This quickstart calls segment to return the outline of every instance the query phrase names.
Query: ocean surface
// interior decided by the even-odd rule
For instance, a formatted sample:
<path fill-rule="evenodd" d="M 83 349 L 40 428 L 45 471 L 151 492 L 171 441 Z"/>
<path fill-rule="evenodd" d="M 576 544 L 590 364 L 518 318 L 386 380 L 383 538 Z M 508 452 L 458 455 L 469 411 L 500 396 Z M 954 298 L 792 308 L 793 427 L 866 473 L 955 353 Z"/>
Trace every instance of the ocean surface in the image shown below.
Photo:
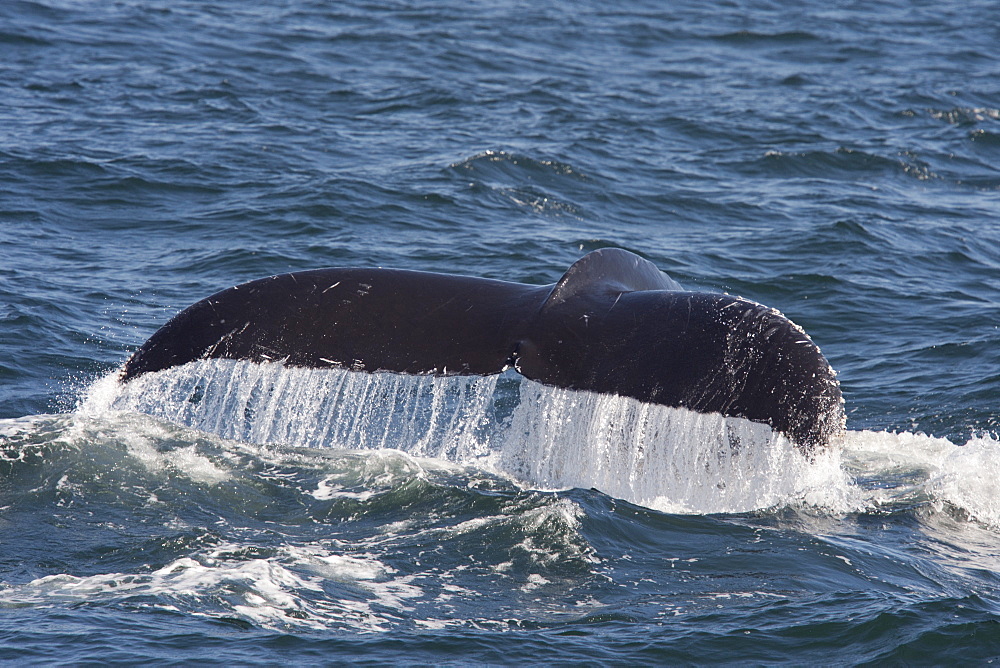
<path fill-rule="evenodd" d="M 4 0 L 0 5 L 0 662 L 15 664 L 427 664 L 651 665 L 656 664 L 987 664 L 1000 658 L 1000 14 L 996 2 L 643 1 L 605 2 L 210 0 Z M 776 307 L 808 332 L 840 375 L 849 432 L 813 459 L 748 424 L 740 448 L 730 447 L 723 419 L 540 385 L 515 375 L 436 378 L 213 361 L 153 374 L 121 388 L 114 375 L 130 353 L 179 310 L 217 291 L 262 276 L 328 266 L 393 266 L 547 285 L 587 251 L 611 245 L 640 253 L 690 290 L 730 292 Z"/>

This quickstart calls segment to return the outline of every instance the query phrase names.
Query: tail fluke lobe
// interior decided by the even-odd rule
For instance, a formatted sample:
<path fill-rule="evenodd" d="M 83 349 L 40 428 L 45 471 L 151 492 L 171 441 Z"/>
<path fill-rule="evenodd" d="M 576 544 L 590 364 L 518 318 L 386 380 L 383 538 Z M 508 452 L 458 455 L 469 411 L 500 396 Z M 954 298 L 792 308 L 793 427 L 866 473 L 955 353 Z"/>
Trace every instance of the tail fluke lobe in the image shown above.
<path fill-rule="evenodd" d="M 358 370 L 422 374 L 494 374 L 512 365 L 526 377 L 560 387 L 628 396 L 642 401 L 764 422 L 807 449 L 824 445 L 845 427 L 840 385 L 824 356 L 801 329 L 772 308 L 724 294 L 686 292 L 648 261 L 619 249 L 603 249 L 584 256 L 552 287 L 393 269 L 320 269 L 265 278 L 222 291 L 185 309 L 154 334 L 126 363 L 120 377 L 125 383 L 139 376 L 204 358 L 229 358 L 319 368 L 334 366 Z"/>

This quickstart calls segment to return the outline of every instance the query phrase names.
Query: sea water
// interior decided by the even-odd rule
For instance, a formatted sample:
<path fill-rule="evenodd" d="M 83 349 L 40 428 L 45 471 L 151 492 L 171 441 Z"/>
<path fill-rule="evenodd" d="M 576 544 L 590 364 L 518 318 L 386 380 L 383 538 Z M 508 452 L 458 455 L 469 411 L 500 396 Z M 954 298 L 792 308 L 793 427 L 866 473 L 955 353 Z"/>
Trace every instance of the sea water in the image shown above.
<path fill-rule="evenodd" d="M 9 663 L 402 664 L 744 664 L 985 663 L 1000 657 L 1000 409 L 1000 63 L 993 3 L 708 2 L 690 6 L 646 2 L 434 3 L 16 0 L 0 4 L 0 655 Z M 730 292 L 776 307 L 807 331 L 840 375 L 849 430 L 827 450 L 808 457 L 762 425 L 541 385 L 515 375 L 436 378 L 211 361 L 117 384 L 116 368 L 177 311 L 221 289 L 270 274 L 329 266 L 386 266 L 549 284 L 586 251 L 608 246 L 637 251 L 689 289 Z"/>

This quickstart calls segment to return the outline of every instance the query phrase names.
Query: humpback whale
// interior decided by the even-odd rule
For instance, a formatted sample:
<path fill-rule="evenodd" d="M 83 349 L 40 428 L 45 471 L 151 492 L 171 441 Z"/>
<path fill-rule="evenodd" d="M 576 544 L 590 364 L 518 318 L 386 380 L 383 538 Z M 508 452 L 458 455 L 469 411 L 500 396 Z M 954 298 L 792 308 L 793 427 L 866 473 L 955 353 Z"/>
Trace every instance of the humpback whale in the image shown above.
<path fill-rule="evenodd" d="M 787 436 L 805 453 L 823 447 L 846 428 L 843 400 L 835 372 L 805 332 L 773 308 L 729 294 L 686 291 L 649 261 L 625 250 L 606 248 L 589 253 L 574 263 L 556 284 L 543 286 L 409 270 L 374 268 L 334 268 L 302 271 L 264 278 L 232 287 L 193 304 L 173 317 L 127 360 L 118 376 L 121 382 L 204 358 L 226 358 L 313 368 L 336 367 L 366 372 L 449 375 L 497 374 L 511 367 L 528 379 L 564 388 L 631 397 L 639 401 L 758 421 Z"/>

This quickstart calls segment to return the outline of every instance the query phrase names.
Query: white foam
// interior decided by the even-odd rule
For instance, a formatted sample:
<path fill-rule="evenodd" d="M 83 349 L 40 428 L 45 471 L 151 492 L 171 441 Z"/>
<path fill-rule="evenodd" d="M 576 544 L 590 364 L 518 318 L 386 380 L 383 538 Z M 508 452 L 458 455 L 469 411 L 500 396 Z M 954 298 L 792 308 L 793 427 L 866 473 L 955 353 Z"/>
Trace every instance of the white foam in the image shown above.
<path fill-rule="evenodd" d="M 343 486 L 333 482 L 334 477 L 330 476 L 320 481 L 317 486 L 316 490 L 309 492 L 313 497 L 319 500 L 328 500 L 338 498 L 348 498 L 360 501 L 364 501 L 378 494 L 375 490 L 367 490 L 359 492 L 353 492 L 345 490 Z"/>
<path fill-rule="evenodd" d="M 84 401 L 86 408 L 75 414 L 65 426 L 63 440 L 71 445 L 113 441 L 115 447 L 124 446 L 128 454 L 150 472 L 179 474 L 199 483 L 214 485 L 230 479 L 232 472 L 199 450 L 199 444 L 190 442 L 194 433 L 167 423 L 154 421 L 134 414 L 118 412 L 108 408 L 114 399 L 103 380 L 97 383 L 97 401 Z"/>
<path fill-rule="evenodd" d="M 131 430 L 128 438 L 123 439 L 130 454 L 152 472 L 172 471 L 181 472 L 193 481 L 213 485 L 230 479 L 230 472 L 222 468 L 206 456 L 198 452 L 196 446 L 192 445 L 164 451 L 158 450 L 155 444 L 157 439 Z"/>
<path fill-rule="evenodd" d="M 588 543 L 578 541 L 580 522 L 583 512 L 578 505 L 567 499 L 558 499 L 555 503 L 547 504 L 523 513 L 516 518 L 519 530 L 526 537 L 516 546 L 526 553 L 531 562 L 544 566 L 550 566 L 564 561 L 568 558 L 579 559 L 588 563 L 595 564 L 599 562 Z M 558 548 L 554 549 L 552 545 L 553 540 L 558 541 Z M 535 539 L 542 537 L 541 543 Z"/>
<path fill-rule="evenodd" d="M 946 439 L 923 434 L 861 431 L 849 432 L 844 441 L 845 466 L 856 474 L 879 479 L 880 485 L 868 493 L 866 501 L 870 507 L 928 499 L 938 504 L 946 504 L 962 511 L 971 519 L 995 528 L 1000 528 L 1000 440 L 990 435 L 973 436 L 964 445 L 957 445 Z"/>
<path fill-rule="evenodd" d="M 393 570 L 369 555 L 351 556 L 340 554 L 323 545 L 286 546 L 269 558 L 241 559 L 232 555 L 242 552 L 237 545 L 225 544 L 194 557 L 183 557 L 146 574 L 109 573 L 80 577 L 64 574 L 48 576 L 0 590 L 0 605 L 60 605 L 107 600 L 133 600 L 144 606 L 150 597 L 156 598 L 155 607 L 173 610 L 188 609 L 190 600 L 200 602 L 191 614 L 212 617 L 236 615 L 264 628 L 304 627 L 321 629 L 342 626 L 362 631 L 384 631 L 397 620 L 392 610 L 400 613 L 412 610 L 409 601 L 424 596 L 423 590 L 412 583 L 413 576 L 396 577 Z M 328 581 L 338 582 L 341 588 L 331 591 Z M 204 601 L 217 601 L 214 607 L 205 606 Z"/>

